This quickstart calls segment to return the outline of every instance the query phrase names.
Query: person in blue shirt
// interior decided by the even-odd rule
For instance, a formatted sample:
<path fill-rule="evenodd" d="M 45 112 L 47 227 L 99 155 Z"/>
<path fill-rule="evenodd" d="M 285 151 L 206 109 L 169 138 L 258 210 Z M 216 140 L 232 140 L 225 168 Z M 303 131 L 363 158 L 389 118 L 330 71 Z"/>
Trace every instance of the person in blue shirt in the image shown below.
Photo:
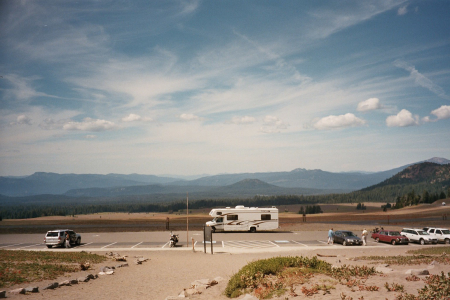
<path fill-rule="evenodd" d="M 333 238 L 334 234 L 333 229 L 332 227 L 328 232 L 328 240 L 327 244 L 332 244 L 333 246 Z"/>

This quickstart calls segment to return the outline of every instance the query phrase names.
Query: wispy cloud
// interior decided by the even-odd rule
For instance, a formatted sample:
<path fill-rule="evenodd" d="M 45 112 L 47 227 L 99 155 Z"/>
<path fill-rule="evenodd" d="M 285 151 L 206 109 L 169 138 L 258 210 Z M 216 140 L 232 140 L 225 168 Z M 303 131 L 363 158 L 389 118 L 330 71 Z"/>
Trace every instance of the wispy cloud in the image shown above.
<path fill-rule="evenodd" d="M 115 129 L 117 128 L 117 125 L 110 121 L 103 120 L 99 119 L 86 118 L 81 122 L 70 121 L 61 126 L 65 130 L 73 131 L 71 130 L 88 131 L 103 131 Z"/>
<path fill-rule="evenodd" d="M 344 128 L 361 126 L 367 123 L 366 121 L 357 117 L 351 113 L 346 114 L 342 115 L 335 116 L 337 115 L 331 115 L 317 120 L 313 122 L 313 127 L 316 129 L 321 130 L 340 129 Z"/>
<path fill-rule="evenodd" d="M 419 72 L 414 66 L 402 60 L 397 60 L 393 63 L 396 67 L 404 69 L 410 73 L 410 76 L 418 86 L 424 87 L 432 92 L 442 98 L 448 99 L 449 97 L 446 95 L 444 90 L 438 85 L 424 75 Z"/>
<path fill-rule="evenodd" d="M 357 110 L 361 112 L 364 112 L 374 110 L 382 109 L 383 107 L 380 102 L 378 98 L 370 98 L 366 100 L 359 103 L 358 102 Z"/>
<path fill-rule="evenodd" d="M 179 116 L 179 118 L 180 120 L 186 122 L 196 121 L 200 121 L 202 119 L 198 116 L 193 114 L 188 113 L 184 113 Z"/>

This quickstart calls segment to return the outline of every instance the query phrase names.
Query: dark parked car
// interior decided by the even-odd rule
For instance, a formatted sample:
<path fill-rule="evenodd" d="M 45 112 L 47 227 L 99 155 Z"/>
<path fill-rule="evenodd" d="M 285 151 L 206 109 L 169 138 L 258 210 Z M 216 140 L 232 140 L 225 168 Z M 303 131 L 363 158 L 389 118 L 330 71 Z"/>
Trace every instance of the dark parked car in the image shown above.
<path fill-rule="evenodd" d="M 402 244 L 406 244 L 406 246 L 409 242 L 409 240 L 406 236 L 402 236 L 399 231 L 379 231 L 381 232 L 373 233 L 371 237 L 377 242 L 385 242 L 393 244 L 391 245 Z"/>
<path fill-rule="evenodd" d="M 350 231 L 344 231 L 340 230 L 342 231 L 335 231 L 333 241 L 334 239 L 334 243 L 340 243 L 344 246 L 351 245 L 362 245 L 362 240 L 352 232 Z"/>

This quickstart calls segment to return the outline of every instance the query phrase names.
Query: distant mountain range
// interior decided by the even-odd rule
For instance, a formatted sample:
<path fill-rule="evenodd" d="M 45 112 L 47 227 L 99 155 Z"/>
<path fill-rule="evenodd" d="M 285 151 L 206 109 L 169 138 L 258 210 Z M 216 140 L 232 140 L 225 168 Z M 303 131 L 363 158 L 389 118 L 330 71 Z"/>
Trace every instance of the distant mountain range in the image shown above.
<path fill-rule="evenodd" d="M 73 197 L 111 197 L 137 195 L 165 194 L 179 195 L 188 193 L 197 197 L 209 197 L 213 198 L 228 197 L 249 197 L 257 195 L 308 195 L 332 193 L 340 193 L 358 190 L 378 184 L 391 177 L 413 164 L 405 166 L 381 172 L 371 173 L 360 172 L 336 173 L 317 170 L 296 169 L 288 172 L 242 173 L 207 176 L 193 180 L 182 180 L 178 178 L 133 174 L 128 175 L 116 174 L 101 175 L 97 174 L 64 174 L 37 172 L 29 176 L 19 177 L 0 177 L 0 195 L 12 197 L 20 197 L 46 194 L 63 195 Z M 443 158 L 433 158 L 426 161 L 441 164 L 449 164 L 450 160 Z"/>

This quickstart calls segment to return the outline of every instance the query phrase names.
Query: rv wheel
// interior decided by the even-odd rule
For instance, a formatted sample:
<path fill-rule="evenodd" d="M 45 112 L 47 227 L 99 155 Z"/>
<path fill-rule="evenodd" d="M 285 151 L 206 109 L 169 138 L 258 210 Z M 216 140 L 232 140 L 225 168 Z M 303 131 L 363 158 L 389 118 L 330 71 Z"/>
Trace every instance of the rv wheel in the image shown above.
<path fill-rule="evenodd" d="M 255 233 L 256 231 L 256 227 L 251 227 L 250 230 L 251 233 Z"/>

